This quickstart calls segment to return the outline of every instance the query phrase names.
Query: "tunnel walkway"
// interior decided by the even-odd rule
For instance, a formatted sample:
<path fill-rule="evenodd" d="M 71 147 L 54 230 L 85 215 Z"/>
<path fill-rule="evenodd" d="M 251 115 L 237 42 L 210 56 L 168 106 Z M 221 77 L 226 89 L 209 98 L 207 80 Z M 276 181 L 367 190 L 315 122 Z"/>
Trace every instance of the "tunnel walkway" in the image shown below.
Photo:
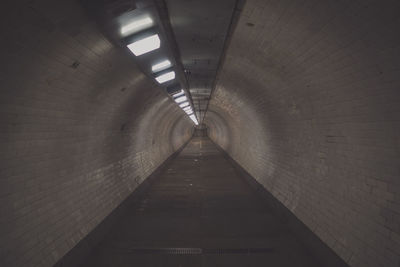
<path fill-rule="evenodd" d="M 184 149 L 164 170 L 154 181 L 143 197 L 134 202 L 129 209 L 129 213 L 115 225 L 87 260 L 84 266 L 183 266 L 317 266 L 312 257 L 295 238 L 257 198 L 252 189 L 227 159 L 209 139 L 204 137 L 194 137 Z"/>

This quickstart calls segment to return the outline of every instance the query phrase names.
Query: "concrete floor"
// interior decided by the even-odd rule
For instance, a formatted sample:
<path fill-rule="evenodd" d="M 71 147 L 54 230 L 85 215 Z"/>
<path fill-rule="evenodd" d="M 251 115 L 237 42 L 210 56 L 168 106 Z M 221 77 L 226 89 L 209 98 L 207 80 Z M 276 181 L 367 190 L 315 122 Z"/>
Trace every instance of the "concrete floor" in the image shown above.
<path fill-rule="evenodd" d="M 208 138 L 195 136 L 187 146 L 156 179 L 144 196 L 132 205 L 130 211 L 108 234 L 87 260 L 84 266 L 131 266 L 173 266 L 177 267 L 196 266 L 319 266 L 313 258 L 288 230 L 279 222 L 270 210 L 256 196 L 250 187 L 225 157 Z"/>

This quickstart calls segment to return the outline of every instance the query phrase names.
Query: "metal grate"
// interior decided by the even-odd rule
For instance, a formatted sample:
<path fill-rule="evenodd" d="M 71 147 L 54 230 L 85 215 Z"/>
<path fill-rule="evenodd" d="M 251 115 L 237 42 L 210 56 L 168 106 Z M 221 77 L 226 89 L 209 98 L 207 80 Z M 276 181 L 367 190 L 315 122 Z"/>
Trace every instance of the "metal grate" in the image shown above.
<path fill-rule="evenodd" d="M 133 248 L 128 251 L 134 254 L 154 254 L 177 255 L 190 255 L 213 254 L 221 255 L 226 254 L 263 254 L 270 253 L 274 250 L 271 248 L 216 248 L 212 249 L 208 248 L 204 249 L 200 248 Z"/>
<path fill-rule="evenodd" d="M 202 249 L 200 248 L 134 248 L 129 251 L 135 254 L 159 254 L 178 255 L 195 255 L 202 254 Z"/>

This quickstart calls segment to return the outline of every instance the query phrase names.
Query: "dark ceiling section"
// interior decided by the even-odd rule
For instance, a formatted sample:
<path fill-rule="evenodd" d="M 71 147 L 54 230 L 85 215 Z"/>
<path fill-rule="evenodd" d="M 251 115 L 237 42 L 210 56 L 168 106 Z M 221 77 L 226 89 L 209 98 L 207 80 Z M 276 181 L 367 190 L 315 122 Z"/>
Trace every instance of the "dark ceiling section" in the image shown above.
<path fill-rule="evenodd" d="M 235 7 L 236 0 L 205 0 L 201 1 L 193 0 L 166 0 L 171 23 L 180 52 L 182 61 L 189 85 L 189 89 L 192 97 L 195 111 L 200 122 L 202 120 L 206 110 L 221 57 Z"/>

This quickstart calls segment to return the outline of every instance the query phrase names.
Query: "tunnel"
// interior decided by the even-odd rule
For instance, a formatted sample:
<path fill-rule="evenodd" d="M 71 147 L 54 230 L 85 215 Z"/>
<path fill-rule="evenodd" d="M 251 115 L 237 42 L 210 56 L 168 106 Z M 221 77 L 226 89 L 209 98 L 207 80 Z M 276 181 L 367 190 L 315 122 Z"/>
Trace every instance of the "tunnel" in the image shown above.
<path fill-rule="evenodd" d="M 400 261 L 400 2 L 395 0 L 123 0 L 6 0 L 1 3 L 0 130 L 1 134 L 0 193 L 0 267 L 146 266 L 185 267 L 210 266 L 399 267 Z"/>

